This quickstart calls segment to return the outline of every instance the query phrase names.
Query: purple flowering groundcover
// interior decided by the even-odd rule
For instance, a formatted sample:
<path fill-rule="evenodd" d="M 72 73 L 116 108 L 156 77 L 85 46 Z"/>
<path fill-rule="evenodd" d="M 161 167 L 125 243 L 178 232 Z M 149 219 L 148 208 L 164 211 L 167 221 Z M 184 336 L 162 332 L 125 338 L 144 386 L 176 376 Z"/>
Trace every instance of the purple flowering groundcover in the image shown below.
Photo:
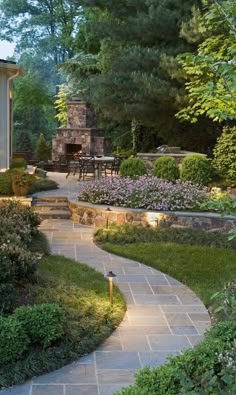
<path fill-rule="evenodd" d="M 178 180 L 175 182 L 166 181 L 153 176 L 142 176 L 135 180 L 129 177 L 123 177 L 118 176 L 114 177 L 109 177 L 87 182 L 82 185 L 78 196 L 78 200 L 98 204 L 110 205 L 124 207 L 163 211 L 179 211 L 183 210 L 190 211 L 195 211 L 199 210 L 202 203 L 208 200 L 207 188 L 189 182 L 185 182 Z"/>

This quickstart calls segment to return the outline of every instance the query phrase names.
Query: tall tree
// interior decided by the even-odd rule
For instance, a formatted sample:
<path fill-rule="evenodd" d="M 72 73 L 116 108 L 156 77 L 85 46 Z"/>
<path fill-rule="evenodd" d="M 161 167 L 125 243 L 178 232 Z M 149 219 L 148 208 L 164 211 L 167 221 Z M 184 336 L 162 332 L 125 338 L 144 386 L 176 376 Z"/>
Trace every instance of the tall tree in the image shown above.
<path fill-rule="evenodd" d="M 189 128 L 186 123 L 181 125 L 175 117 L 175 113 L 180 109 L 181 102 L 180 98 L 184 94 L 183 81 L 171 77 L 168 68 L 176 55 L 192 48 L 192 44 L 188 44 L 179 34 L 182 22 L 190 18 L 192 5 L 199 2 L 192 0 L 184 0 L 180 2 L 173 0 L 157 0 L 153 1 L 147 0 L 122 0 L 118 2 L 107 0 L 85 0 L 84 3 L 96 10 L 97 19 L 90 24 L 88 30 L 93 32 L 100 39 L 101 47 L 98 55 L 92 58 L 86 55 L 89 62 L 85 64 L 81 62 L 81 58 L 85 59 L 83 54 L 79 54 L 79 60 L 74 58 L 65 67 L 71 78 L 75 87 L 75 81 L 79 87 L 79 94 L 90 100 L 105 117 L 119 121 L 128 121 L 132 126 L 132 132 L 142 133 L 142 128 L 148 140 L 147 130 L 155 129 L 159 135 L 167 141 L 175 130 L 176 135 L 181 134 L 183 129 Z M 84 73 L 88 64 L 93 67 L 93 71 L 86 79 Z M 155 148 L 152 133 L 150 145 Z M 133 135 L 133 142 L 137 142 L 137 136 Z M 134 125 L 140 125 L 140 127 L 134 128 Z"/>
<path fill-rule="evenodd" d="M 23 50 L 32 54 L 40 53 L 44 56 L 53 58 L 55 64 L 63 62 L 74 54 L 75 46 L 75 37 L 78 30 L 78 26 L 79 22 L 82 17 L 82 8 L 77 5 L 74 5 L 72 1 L 68 0 L 1 0 L 0 7 L 0 22 L 1 28 L 0 37 L 9 40 L 14 40 L 17 44 L 17 48 L 20 53 Z"/>

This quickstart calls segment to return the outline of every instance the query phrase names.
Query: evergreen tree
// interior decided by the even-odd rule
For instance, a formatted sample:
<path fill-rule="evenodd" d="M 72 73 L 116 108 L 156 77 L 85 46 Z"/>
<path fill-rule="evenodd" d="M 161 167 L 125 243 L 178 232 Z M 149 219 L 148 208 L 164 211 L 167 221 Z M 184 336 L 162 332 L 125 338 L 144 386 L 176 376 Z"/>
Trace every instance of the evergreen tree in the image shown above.
<path fill-rule="evenodd" d="M 173 135 L 173 130 L 177 135 L 187 128 L 188 124 L 180 125 L 174 114 L 180 109 L 181 102 L 180 97 L 184 94 L 183 81 L 172 78 L 167 68 L 177 54 L 192 48 L 179 34 L 182 22 L 190 18 L 192 5 L 197 1 L 156 0 L 151 2 L 147 0 L 123 0 L 118 2 L 105 0 L 91 0 L 84 3 L 99 10 L 97 20 L 90 24 L 89 30 L 95 33 L 100 40 L 101 46 L 99 54 L 93 58 L 93 72 L 88 78 L 84 78 L 85 65 L 75 61 L 72 68 L 71 63 L 65 66 L 75 86 L 75 81 L 79 87 L 79 95 L 83 94 L 85 98 L 91 101 L 95 106 L 106 118 L 120 121 L 140 124 L 144 131 L 155 129 L 160 136 L 167 140 L 169 136 Z M 133 141 L 138 140 L 133 134 Z"/>
<path fill-rule="evenodd" d="M 36 158 L 41 161 L 47 161 L 51 156 L 51 152 L 50 148 L 47 144 L 44 137 L 43 133 L 41 133 L 37 142 L 36 151 Z"/>

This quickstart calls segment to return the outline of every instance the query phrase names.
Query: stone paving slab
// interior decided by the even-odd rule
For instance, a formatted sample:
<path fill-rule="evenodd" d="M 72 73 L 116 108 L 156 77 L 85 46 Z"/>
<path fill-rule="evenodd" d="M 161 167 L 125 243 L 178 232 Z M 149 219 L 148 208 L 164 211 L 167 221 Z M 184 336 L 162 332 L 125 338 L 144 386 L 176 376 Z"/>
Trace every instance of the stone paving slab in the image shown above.
<path fill-rule="evenodd" d="M 42 222 L 41 229 L 47 236 L 53 253 L 66 256 L 87 264 L 105 274 L 111 270 L 117 274 L 115 283 L 121 289 L 127 301 L 127 311 L 122 322 L 110 337 L 95 351 L 73 363 L 55 371 L 36 378 L 24 385 L 0 391 L 0 395 L 109 395 L 134 382 L 135 371 L 145 365 L 153 367 L 165 363 L 167 356 L 171 354 L 178 355 L 183 349 L 194 346 L 202 341 L 204 332 L 210 325 L 210 319 L 206 308 L 191 290 L 176 280 L 156 270 L 134 261 L 113 255 L 103 251 L 93 244 L 92 237 L 94 228 L 73 223 L 69 220 L 46 219 Z"/>

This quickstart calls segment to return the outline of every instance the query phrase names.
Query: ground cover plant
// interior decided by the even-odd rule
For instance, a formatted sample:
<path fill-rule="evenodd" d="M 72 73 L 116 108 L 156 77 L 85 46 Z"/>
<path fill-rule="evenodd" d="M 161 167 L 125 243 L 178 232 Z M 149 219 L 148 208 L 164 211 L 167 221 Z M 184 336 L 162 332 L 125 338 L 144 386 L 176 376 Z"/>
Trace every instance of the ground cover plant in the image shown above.
<path fill-rule="evenodd" d="M 97 204 L 102 204 L 126 207 L 139 208 L 158 210 L 188 210 L 195 211 L 199 210 L 203 202 L 207 201 L 207 189 L 191 183 L 192 182 L 184 182 L 177 180 L 175 183 L 166 181 L 152 176 L 142 176 L 135 180 L 129 177 L 121 177 L 111 177 L 89 182 L 82 186 L 78 198 L 79 200 Z"/>
<path fill-rule="evenodd" d="M 110 305 L 108 283 L 103 275 L 84 265 L 61 256 L 50 256 L 46 239 L 38 230 L 39 218 L 29 207 L 24 207 L 16 202 L 9 201 L 0 203 L 0 215 L 5 224 L 0 229 L 0 353 L 0 388 L 8 387 L 15 384 L 23 382 L 27 379 L 60 367 L 69 362 L 91 351 L 107 337 L 121 321 L 125 308 L 125 302 L 119 291 L 115 286 L 114 305 Z"/>

